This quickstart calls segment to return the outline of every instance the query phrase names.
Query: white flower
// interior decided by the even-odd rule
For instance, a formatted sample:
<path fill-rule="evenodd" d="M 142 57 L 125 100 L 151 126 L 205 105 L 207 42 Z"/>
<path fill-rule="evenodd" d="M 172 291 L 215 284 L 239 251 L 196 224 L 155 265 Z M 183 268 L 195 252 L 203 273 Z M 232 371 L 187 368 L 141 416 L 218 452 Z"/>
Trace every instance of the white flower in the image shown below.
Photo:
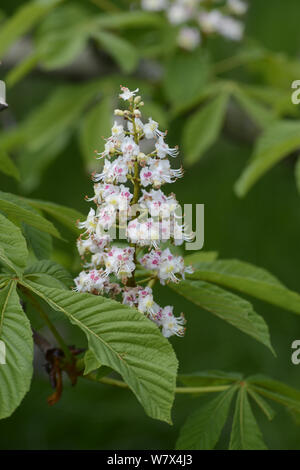
<path fill-rule="evenodd" d="M 238 15 L 242 15 L 246 13 L 248 8 L 248 5 L 242 1 L 240 0 L 228 0 L 228 5 L 232 13 Z"/>
<path fill-rule="evenodd" d="M 112 162 L 106 159 L 102 173 L 98 173 L 94 174 L 93 179 L 95 181 L 102 181 L 106 183 L 125 183 L 127 180 L 127 174 L 129 170 L 128 166 L 128 162 L 120 155 L 117 159 Z"/>
<path fill-rule="evenodd" d="M 167 15 L 170 22 L 170 23 L 178 25 L 187 21 L 191 18 L 193 13 L 193 9 L 187 6 L 180 2 L 174 2 L 168 10 Z"/>
<path fill-rule="evenodd" d="M 223 16 L 220 21 L 217 29 L 220 34 L 229 39 L 236 41 L 238 41 L 242 39 L 244 31 L 244 25 L 239 21 L 235 19 L 228 16 Z"/>
<path fill-rule="evenodd" d="M 172 221 L 171 233 L 171 237 L 175 240 L 174 241 L 175 246 L 182 245 L 184 241 L 189 242 L 193 241 L 195 237 L 195 233 L 191 231 L 188 231 L 188 230 L 184 223 L 180 225 L 174 218 Z"/>
<path fill-rule="evenodd" d="M 137 309 L 143 313 L 148 312 L 146 313 L 150 313 L 154 312 L 153 309 L 155 305 L 153 298 L 152 289 L 147 287 L 145 288 L 140 290 L 139 293 Z"/>
<path fill-rule="evenodd" d="M 98 237 L 95 233 L 88 238 L 86 239 L 79 238 L 77 241 L 77 245 L 78 251 L 81 256 L 83 256 L 86 252 L 95 253 L 102 251 L 110 242 L 111 241 L 111 237 L 107 234 L 102 234 Z"/>
<path fill-rule="evenodd" d="M 201 37 L 200 33 L 198 29 L 194 27 L 184 27 L 182 28 L 181 28 L 178 35 L 177 40 L 178 45 L 184 49 L 190 51 L 195 49 L 201 42 Z"/>
<path fill-rule="evenodd" d="M 140 262 L 146 269 L 153 270 L 155 271 L 157 276 L 160 280 L 163 286 L 167 280 L 177 283 L 181 278 L 184 279 L 185 272 L 191 272 L 189 267 L 185 267 L 183 258 L 180 256 L 173 256 L 171 252 L 168 248 L 162 251 L 158 250 L 153 250 L 148 254 L 144 255 Z M 180 278 L 177 277 L 176 278 L 176 274 L 180 274 Z"/>
<path fill-rule="evenodd" d="M 154 11 L 165 10 L 169 22 L 175 26 L 182 25 L 177 37 L 177 42 L 180 47 L 188 51 L 194 50 L 201 42 L 201 32 L 208 34 L 217 33 L 232 40 L 240 40 L 243 35 L 243 25 L 231 17 L 223 14 L 227 12 L 232 15 L 242 15 L 246 13 L 248 6 L 243 0 L 228 0 L 219 5 L 213 0 L 210 2 L 203 0 L 142 0 L 142 8 L 145 10 L 150 10 Z"/>
<path fill-rule="evenodd" d="M 84 271 L 80 272 L 79 276 L 76 278 L 74 280 L 76 286 L 75 290 L 78 292 L 87 292 L 100 293 L 104 291 L 105 285 L 105 280 L 101 274 L 101 272 L 94 269 L 88 272 Z"/>
<path fill-rule="evenodd" d="M 85 228 L 87 233 L 93 233 L 96 231 L 97 223 L 97 219 L 95 214 L 95 210 L 92 208 L 91 208 L 88 215 L 87 219 L 83 222 L 79 222 L 78 225 L 79 228 Z"/>
<path fill-rule="evenodd" d="M 125 137 L 123 141 L 121 146 L 121 150 L 123 154 L 124 157 L 127 158 L 134 156 L 137 156 L 140 152 L 139 146 L 134 142 L 133 138 L 128 136 L 129 137 Z"/>
<path fill-rule="evenodd" d="M 117 212 L 115 208 L 111 206 L 107 205 L 102 205 L 104 206 L 99 206 L 97 210 L 97 221 L 96 234 L 99 235 L 103 233 L 103 230 L 107 230 L 112 227 L 116 220 Z"/>
<path fill-rule="evenodd" d="M 129 203 L 133 196 L 128 188 L 122 184 L 123 185 L 117 186 L 116 185 L 117 190 L 113 193 L 109 194 L 105 197 L 105 204 L 119 210 L 123 210 L 123 211 L 129 208 Z"/>
<path fill-rule="evenodd" d="M 201 27 L 202 30 L 207 34 L 215 33 L 218 29 L 222 16 L 221 12 L 217 10 L 213 10 L 206 12 L 207 11 L 202 11 L 199 16 L 199 23 Z"/>
<path fill-rule="evenodd" d="M 158 158 L 162 159 L 166 157 L 166 155 L 173 156 L 171 157 L 176 157 L 178 154 L 178 147 L 172 148 L 169 147 L 167 143 L 164 142 L 164 139 L 161 135 L 158 140 L 155 145 L 155 146 L 157 153 Z"/>
<path fill-rule="evenodd" d="M 123 292 L 123 304 L 128 305 L 132 307 L 136 307 L 140 312 L 147 315 L 152 320 L 156 322 L 156 316 L 161 309 L 155 302 L 154 303 L 152 289 L 149 287 L 145 287 L 139 286 L 134 288 L 125 288 Z"/>
<path fill-rule="evenodd" d="M 148 245 L 153 246 L 156 248 L 160 239 L 160 227 L 159 223 L 155 221 L 151 218 L 148 218 L 145 222 L 140 222 L 136 219 L 130 221 L 127 227 L 127 236 L 129 241 L 138 245 L 139 246 L 146 246 Z"/>
<path fill-rule="evenodd" d="M 160 189 L 156 190 L 151 188 L 151 192 L 147 192 L 146 190 L 142 190 L 143 195 L 138 201 L 141 207 L 149 211 L 151 216 L 155 216 L 158 215 L 162 217 L 168 217 L 175 212 L 179 205 L 175 198 L 173 194 L 166 196 Z"/>
<path fill-rule="evenodd" d="M 133 260 L 135 250 L 131 247 L 121 248 L 116 247 L 112 247 L 110 251 L 104 255 L 104 259 L 105 267 L 104 275 L 107 276 L 112 273 L 116 275 L 118 278 L 126 276 L 127 277 L 131 277 L 132 273 L 135 268 L 135 264 Z"/>
<path fill-rule="evenodd" d="M 183 336 L 185 332 L 185 328 L 183 326 L 186 322 L 186 321 L 182 313 L 179 318 L 173 315 L 173 307 L 167 305 L 162 311 L 161 316 L 162 334 L 167 338 L 173 335 L 179 336 Z"/>
<path fill-rule="evenodd" d="M 117 121 L 114 121 L 114 124 L 111 130 L 112 134 L 112 137 L 116 137 L 122 140 L 125 135 L 125 131 L 124 130 L 123 125 L 117 123 Z"/>
<path fill-rule="evenodd" d="M 244 27 L 242 23 L 231 17 L 223 15 L 219 10 L 213 10 L 209 12 L 204 12 L 200 14 L 199 19 L 199 23 L 204 32 L 208 34 L 216 32 L 229 39 L 234 40 L 240 40 L 243 35 L 243 31 Z"/>
<path fill-rule="evenodd" d="M 144 124 L 143 128 L 146 139 L 152 139 L 160 136 L 164 134 L 158 129 L 158 122 L 155 121 L 150 117 L 148 121 L 148 123 Z"/>
<path fill-rule="evenodd" d="M 136 90 L 132 91 L 131 91 L 126 87 L 121 86 L 122 93 L 118 95 L 120 96 L 119 97 L 126 101 L 132 99 L 134 96 L 139 90 L 138 87 Z"/>
<path fill-rule="evenodd" d="M 121 143 L 124 137 L 125 136 L 121 134 L 118 136 L 112 136 L 107 139 L 106 140 L 104 147 L 104 151 L 96 154 L 100 156 L 96 159 L 101 159 L 105 157 L 110 157 L 119 151 Z"/>
<path fill-rule="evenodd" d="M 144 10 L 153 11 L 159 11 L 164 10 L 167 6 L 167 0 L 142 0 L 142 7 Z"/>
<path fill-rule="evenodd" d="M 183 173 L 182 169 L 171 169 L 170 163 L 168 159 L 161 160 L 149 159 L 149 165 L 143 168 L 140 173 L 141 185 L 146 187 L 151 183 L 155 188 L 159 188 L 162 184 L 167 183 L 172 183 L 178 178 L 182 177 Z"/>

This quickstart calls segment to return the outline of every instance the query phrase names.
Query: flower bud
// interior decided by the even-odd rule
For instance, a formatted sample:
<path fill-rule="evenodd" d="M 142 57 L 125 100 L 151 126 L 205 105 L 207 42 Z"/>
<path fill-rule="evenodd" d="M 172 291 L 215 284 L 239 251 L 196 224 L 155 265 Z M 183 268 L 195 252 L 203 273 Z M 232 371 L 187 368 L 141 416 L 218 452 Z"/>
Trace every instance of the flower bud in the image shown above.
<path fill-rule="evenodd" d="M 137 109 L 135 109 L 133 113 L 135 117 L 140 118 L 141 116 L 141 112 Z"/>
<path fill-rule="evenodd" d="M 149 158 L 145 153 L 141 152 L 140 152 L 137 157 L 137 161 L 140 163 L 146 163 L 146 162 L 148 159 Z"/>

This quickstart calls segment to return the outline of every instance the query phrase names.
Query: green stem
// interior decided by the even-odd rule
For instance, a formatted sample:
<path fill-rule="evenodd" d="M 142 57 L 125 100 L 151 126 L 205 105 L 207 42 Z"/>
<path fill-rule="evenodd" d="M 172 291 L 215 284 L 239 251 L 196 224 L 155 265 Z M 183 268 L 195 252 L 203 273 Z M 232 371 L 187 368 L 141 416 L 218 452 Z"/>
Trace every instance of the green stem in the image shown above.
<path fill-rule="evenodd" d="M 141 284 L 145 282 L 153 280 L 155 277 L 156 276 L 150 276 L 148 277 L 136 282 L 136 284 Z"/>
<path fill-rule="evenodd" d="M 140 173 L 139 165 L 138 161 L 135 161 L 134 166 L 134 175 L 132 179 L 131 180 L 133 184 L 134 188 L 133 197 L 131 202 L 130 205 L 133 205 L 137 203 L 139 198 L 140 192 L 140 188 L 139 171 Z M 132 120 L 133 128 L 134 140 L 137 145 L 139 145 L 139 136 L 136 128 L 134 112 L 134 106 L 133 101 L 130 106 L 130 110 L 132 114 Z M 137 286 L 136 285 L 135 276 L 136 267 L 132 274 L 132 276 L 127 285 L 131 285 L 133 287 Z M 137 245 L 135 244 L 131 244 L 130 246 L 134 247 L 134 262 L 136 266 L 137 260 L 137 256 L 136 258 L 137 250 Z"/>
<path fill-rule="evenodd" d="M 38 302 L 28 289 L 24 288 L 26 287 L 21 287 L 21 289 L 36 309 L 45 322 L 60 346 L 67 360 L 67 361 L 71 362 L 72 360 L 72 355 L 69 349 L 64 340 L 60 334 L 52 323 L 45 311 L 42 308 Z"/>
<path fill-rule="evenodd" d="M 150 280 L 148 284 L 148 287 L 152 288 L 156 282 L 157 281 L 157 277 L 156 276 Z"/>
<path fill-rule="evenodd" d="M 97 6 L 101 8 L 102 10 L 110 12 L 116 12 L 121 10 L 109 0 L 89 0 Z"/>
<path fill-rule="evenodd" d="M 106 377 L 98 378 L 97 378 L 96 374 L 91 373 L 84 376 L 84 378 L 86 378 L 89 380 L 98 382 L 109 385 L 116 386 L 120 388 L 124 388 L 128 389 L 129 388 L 127 384 L 124 382 L 114 379 Z"/>
<path fill-rule="evenodd" d="M 245 61 L 242 58 L 233 56 L 222 60 L 213 64 L 212 69 L 213 67 L 213 72 L 216 74 L 221 74 L 243 65 Z"/>
<path fill-rule="evenodd" d="M 207 393 L 220 392 L 228 389 L 233 385 L 224 385 L 220 386 L 216 386 L 194 387 L 175 387 L 175 393 L 180 394 L 188 394 Z M 97 374 L 92 372 L 92 373 L 88 374 L 82 377 L 89 380 L 105 384 L 120 387 L 118 388 L 128 389 L 129 387 L 125 382 L 107 377 L 97 378 Z"/>
<path fill-rule="evenodd" d="M 216 386 L 196 387 L 176 387 L 175 391 L 179 394 L 199 393 L 210 393 L 224 391 L 230 388 L 232 386 L 230 385 L 224 385 L 220 386 Z"/>

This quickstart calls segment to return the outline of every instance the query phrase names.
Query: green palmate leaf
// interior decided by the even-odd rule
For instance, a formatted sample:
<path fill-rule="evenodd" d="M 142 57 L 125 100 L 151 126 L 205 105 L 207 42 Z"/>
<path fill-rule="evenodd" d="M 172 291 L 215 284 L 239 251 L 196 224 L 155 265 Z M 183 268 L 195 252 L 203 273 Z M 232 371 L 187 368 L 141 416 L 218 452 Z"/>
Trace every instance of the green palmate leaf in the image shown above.
<path fill-rule="evenodd" d="M 295 176 L 297 189 L 300 194 L 300 158 L 298 157 L 295 167 Z"/>
<path fill-rule="evenodd" d="M 33 251 L 37 259 L 46 259 L 50 257 L 52 252 L 52 237 L 48 234 L 26 224 L 23 224 L 23 231 L 26 239 Z"/>
<path fill-rule="evenodd" d="M 12 270 L 17 274 L 21 274 L 24 269 L 26 265 L 28 254 L 26 242 L 22 234 L 20 229 L 17 227 L 5 217 L 0 213 L 0 262 Z"/>
<path fill-rule="evenodd" d="M 7 217 L 17 221 L 25 223 L 37 229 L 50 234 L 58 238 L 61 238 L 59 232 L 52 223 L 43 217 L 35 211 L 21 198 L 10 193 L 7 193 L 0 191 L 0 211 L 4 211 Z"/>
<path fill-rule="evenodd" d="M 112 101 L 109 97 L 103 99 L 92 108 L 84 117 L 80 131 L 79 137 L 79 141 L 82 153 L 88 169 L 90 171 L 94 171 L 99 165 L 99 160 L 96 160 L 96 156 L 95 151 L 103 151 L 104 143 L 104 137 L 110 135 L 113 115 L 112 106 Z"/>
<path fill-rule="evenodd" d="M 264 83 L 276 87 L 280 88 L 284 90 L 290 89 L 291 84 L 295 79 L 295 77 L 299 77 L 300 71 L 299 61 L 296 59 L 292 59 L 285 54 L 273 52 L 268 49 L 262 57 L 260 61 L 254 62 L 253 67 L 251 63 L 249 64 L 251 69 L 255 71 L 256 74 L 258 72 L 262 75 Z"/>
<path fill-rule="evenodd" d="M 77 234 L 79 231 L 75 222 L 81 219 L 85 216 L 78 211 L 59 204 L 56 204 L 51 202 L 34 199 L 24 199 L 26 203 L 34 208 L 42 211 L 48 214 L 62 224 Z"/>
<path fill-rule="evenodd" d="M 243 380 L 243 375 L 238 373 L 232 372 L 227 372 L 215 370 L 209 371 L 203 371 L 192 374 L 186 375 L 188 374 L 181 374 L 177 377 L 181 382 L 187 386 L 195 387 L 206 386 L 224 385 L 234 383 Z"/>
<path fill-rule="evenodd" d="M 230 405 L 235 392 L 236 392 L 236 387 L 234 386 L 229 389 L 221 393 L 215 398 L 204 405 L 189 417 L 181 430 L 180 435 L 176 444 L 176 449 L 201 450 L 210 450 L 214 448 L 217 443 L 228 416 Z"/>
<path fill-rule="evenodd" d="M 275 113 L 270 109 L 263 105 L 253 97 L 247 93 L 247 89 L 244 89 L 240 87 L 236 87 L 234 91 L 234 96 L 238 103 L 244 110 L 248 114 L 252 121 L 262 129 L 269 125 L 275 121 L 276 117 Z"/>
<path fill-rule="evenodd" d="M 248 386 L 247 389 L 249 394 L 260 408 L 267 417 L 270 420 L 274 419 L 275 413 L 274 411 L 267 402 L 257 393 Z"/>
<path fill-rule="evenodd" d="M 251 304 L 243 299 L 214 285 L 201 281 L 182 281 L 178 284 L 168 284 L 172 289 L 197 305 L 213 313 L 245 333 L 249 335 L 269 348 L 274 353 L 270 340 L 268 327 L 263 318 L 254 311 Z"/>
<path fill-rule="evenodd" d="M 83 50 L 88 40 L 90 33 L 92 18 L 82 6 L 76 5 L 63 5 L 51 14 L 42 24 L 38 31 L 36 39 L 37 50 L 40 55 L 42 66 L 47 69 L 54 69 L 65 66 L 72 62 Z"/>
<path fill-rule="evenodd" d="M 245 387 L 241 387 L 239 391 L 235 410 L 230 443 L 230 450 L 263 450 L 267 449 L 262 437 L 261 433 L 254 416 L 248 399 Z"/>
<path fill-rule="evenodd" d="M 231 94 L 231 86 L 225 81 L 215 80 L 209 83 L 206 83 L 205 87 L 202 88 L 200 93 L 192 100 L 188 102 L 183 102 L 178 105 L 174 104 L 174 107 L 171 112 L 172 117 L 176 117 L 191 110 L 195 109 L 196 106 L 214 98 L 225 91 L 229 91 Z"/>
<path fill-rule="evenodd" d="M 290 89 L 286 89 L 278 88 L 273 87 L 264 85 L 243 85 L 243 88 L 250 97 L 252 97 L 264 105 L 272 108 L 276 114 L 281 115 L 298 115 L 297 106 L 294 105 L 291 100 L 291 94 Z"/>
<path fill-rule="evenodd" d="M 144 28 L 148 27 L 152 28 L 156 28 L 163 27 L 165 23 L 160 15 L 158 14 L 141 11 L 135 10 L 137 11 L 131 11 L 116 13 L 100 14 L 95 20 L 94 26 L 96 31 L 98 27 L 105 28 L 119 29 Z"/>
<path fill-rule="evenodd" d="M 21 36 L 26 33 L 48 13 L 54 7 L 62 0 L 33 0 L 20 7 L 15 14 L 2 26 L 0 34 L 0 57 L 3 57 L 4 54 L 13 43 Z"/>
<path fill-rule="evenodd" d="M 283 383 L 269 378 L 262 375 L 258 375 L 254 376 L 250 376 L 247 380 L 251 389 L 264 396 L 289 408 L 293 409 L 299 413 L 300 413 L 300 391 L 293 388 Z"/>
<path fill-rule="evenodd" d="M 24 277 L 30 279 L 35 280 L 37 276 L 42 276 L 46 281 L 48 277 L 49 278 L 55 278 L 60 284 L 60 288 L 70 288 L 74 284 L 73 279 L 69 272 L 64 268 L 58 264 L 53 261 L 47 260 L 41 260 L 27 267 L 24 272 Z"/>
<path fill-rule="evenodd" d="M 83 85 L 67 85 L 59 87 L 49 98 L 29 115 L 27 119 L 20 124 L 17 130 L 7 134 L 6 138 L 1 141 L 2 147 L 6 149 L 22 147 L 25 146 L 27 152 L 37 152 L 44 149 L 60 136 L 71 128 L 76 125 L 83 110 L 93 98 L 101 89 L 102 81 L 93 81 Z"/>
<path fill-rule="evenodd" d="M 128 73 L 134 71 L 137 66 L 139 57 L 138 50 L 129 42 L 123 38 L 111 33 L 102 31 L 96 31 L 93 36 L 97 43 L 116 60 L 120 67 L 123 72 Z"/>
<path fill-rule="evenodd" d="M 205 152 L 217 139 L 222 127 L 228 101 L 228 92 L 223 92 L 207 104 L 206 104 L 189 119 L 184 129 L 183 138 L 183 149 L 185 156 L 185 161 L 187 165 L 191 165 L 201 158 Z"/>
<path fill-rule="evenodd" d="M 162 335 L 158 328 L 136 310 L 125 306 L 115 301 L 87 294 L 81 294 L 58 289 L 48 288 L 27 280 L 23 284 L 45 300 L 51 307 L 65 315 L 75 325 L 82 329 L 87 335 L 89 346 L 99 362 L 117 371 L 127 383 L 143 406 L 147 414 L 154 418 L 170 422 L 170 412 L 174 397 L 177 363 L 176 357 L 170 344 Z"/>
<path fill-rule="evenodd" d="M 0 171 L 5 174 L 13 177 L 17 180 L 21 179 L 20 178 L 19 170 L 18 169 L 14 163 L 8 155 L 4 150 L 0 148 Z"/>
<path fill-rule="evenodd" d="M 40 185 L 42 176 L 45 171 L 51 164 L 62 152 L 69 142 L 71 135 L 70 129 L 68 129 L 46 145 L 38 150 L 24 150 L 18 158 L 18 162 L 21 174 L 21 187 L 24 192 L 31 192 Z"/>
<path fill-rule="evenodd" d="M 293 312 L 300 314 L 300 295 L 288 289 L 277 279 L 265 270 L 252 265 L 248 263 L 236 260 L 217 260 L 217 261 L 198 264 L 196 271 L 192 274 L 186 276 L 191 279 L 197 279 L 219 284 L 231 289 L 237 290 Z"/>
<path fill-rule="evenodd" d="M 188 255 L 184 257 L 185 263 L 187 265 L 197 266 L 198 263 L 210 261 L 214 261 L 218 258 L 218 253 L 216 252 L 209 252 L 201 251 L 190 255 Z"/>
<path fill-rule="evenodd" d="M 258 140 L 255 147 L 254 153 L 249 162 L 246 168 L 241 175 L 235 185 L 236 194 L 241 197 L 245 196 L 252 186 L 270 169 L 278 162 L 292 152 L 299 148 L 300 144 L 300 121 L 284 121 L 282 120 L 275 123 L 271 126 L 267 128 L 263 134 Z"/>
<path fill-rule="evenodd" d="M 185 108 L 196 102 L 203 92 L 210 76 L 210 69 L 208 56 L 198 49 L 188 54 L 184 52 L 179 52 L 170 58 L 167 64 L 164 80 L 164 88 L 166 96 L 172 104 L 174 113 L 184 105 Z"/>
<path fill-rule="evenodd" d="M 5 81 L 8 88 L 11 88 L 17 83 L 30 73 L 32 69 L 36 66 L 40 58 L 38 53 L 34 51 L 26 57 L 13 68 L 9 71 L 5 78 Z"/>
<path fill-rule="evenodd" d="M 28 320 L 21 307 L 19 298 L 16 291 L 16 287 L 14 282 L 10 282 L 4 289 L 0 290 L 0 340 L 2 343 L 2 353 L 5 353 L 0 364 L 0 380 L 1 384 L 0 391 L 0 419 L 10 416 L 18 406 L 29 389 L 33 370 L 33 344 L 31 328 Z M 3 344 L 6 349 L 3 351 Z"/>

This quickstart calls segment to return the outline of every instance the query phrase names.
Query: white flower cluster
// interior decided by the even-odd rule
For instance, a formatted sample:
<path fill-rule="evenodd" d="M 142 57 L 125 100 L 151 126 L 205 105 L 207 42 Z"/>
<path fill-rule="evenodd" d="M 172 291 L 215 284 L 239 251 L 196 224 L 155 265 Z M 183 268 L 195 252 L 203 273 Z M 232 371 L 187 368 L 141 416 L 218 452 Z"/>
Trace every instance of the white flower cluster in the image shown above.
<path fill-rule="evenodd" d="M 160 243 L 169 241 L 175 245 L 179 245 L 194 238 L 194 233 L 186 233 L 185 225 L 181 223 L 180 206 L 174 194 L 165 195 L 160 187 L 166 183 L 171 183 L 184 175 L 182 169 L 173 169 L 168 158 L 178 156 L 178 147 L 170 148 L 165 141 L 166 134 L 159 130 L 158 123 L 151 118 L 143 124 L 140 108 L 143 104 L 140 96 L 135 96 L 139 89 L 132 91 L 125 87 L 121 87 L 120 98 L 128 102 L 128 110 L 114 110 L 118 120 L 114 122 L 111 135 L 105 142 L 104 151 L 99 154 L 99 159 L 104 159 L 101 172 L 92 174 L 94 182 L 94 195 L 86 200 L 95 203 L 97 209 L 91 208 L 85 221 L 77 223 L 83 232 L 77 241 L 78 251 L 83 260 L 84 269 L 74 281 L 77 291 L 113 297 L 125 304 L 136 308 L 159 326 L 163 335 L 167 337 L 173 335 L 182 336 L 185 330 L 183 314 L 175 318 L 172 306 L 160 307 L 153 299 L 152 286 L 157 280 L 162 284 L 168 282 L 179 282 L 191 268 L 185 267 L 183 258 L 172 254 L 169 248 L 160 249 Z M 111 229 L 122 226 L 125 214 L 125 234 L 126 244 L 118 246 L 112 243 Z M 145 150 L 150 144 L 151 149 L 150 153 Z"/>
<path fill-rule="evenodd" d="M 248 6 L 243 0 L 226 0 L 220 4 L 220 0 L 141 0 L 142 9 L 150 11 L 166 11 L 169 22 L 175 26 L 179 26 L 179 30 L 177 38 L 178 45 L 184 49 L 189 50 L 195 49 L 201 42 L 202 35 L 209 35 L 215 33 L 219 34 L 224 37 L 236 41 L 241 40 L 244 30 L 244 24 L 236 18 L 246 13 Z"/>

